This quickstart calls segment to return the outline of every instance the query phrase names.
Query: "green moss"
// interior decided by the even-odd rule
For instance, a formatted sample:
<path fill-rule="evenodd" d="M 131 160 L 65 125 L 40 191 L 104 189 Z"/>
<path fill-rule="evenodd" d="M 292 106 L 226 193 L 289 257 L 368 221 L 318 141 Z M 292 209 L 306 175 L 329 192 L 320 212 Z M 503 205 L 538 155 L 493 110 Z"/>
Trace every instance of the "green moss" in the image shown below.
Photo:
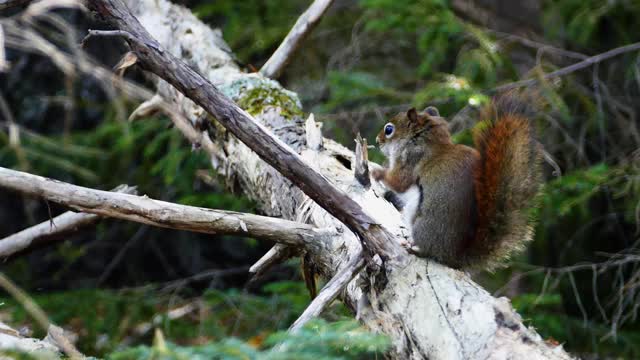
<path fill-rule="evenodd" d="M 283 88 L 279 83 L 273 80 L 263 78 L 258 75 L 250 74 L 232 82 L 231 84 L 221 88 L 222 92 L 235 101 L 238 105 L 251 114 L 255 116 L 261 114 L 264 109 L 268 107 L 272 107 L 280 109 L 282 116 L 288 119 L 303 115 L 301 103 L 296 94 Z"/>

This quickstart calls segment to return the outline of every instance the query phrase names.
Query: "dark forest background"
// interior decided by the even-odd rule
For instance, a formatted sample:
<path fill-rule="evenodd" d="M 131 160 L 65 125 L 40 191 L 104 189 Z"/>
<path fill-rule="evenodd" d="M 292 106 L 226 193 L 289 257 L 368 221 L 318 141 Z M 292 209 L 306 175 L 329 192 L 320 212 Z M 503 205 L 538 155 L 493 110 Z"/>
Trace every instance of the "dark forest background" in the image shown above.
<path fill-rule="evenodd" d="M 323 133 L 353 149 L 353 136 L 359 131 L 373 143 L 375 134 L 393 113 L 434 104 L 450 121 L 458 142 L 470 142 L 473 109 L 484 105 L 498 86 L 560 69 L 611 49 L 640 41 L 640 1 L 556 0 L 505 1 L 501 0 L 337 0 L 279 79 L 285 87 L 298 93 L 305 109 L 323 123 Z M 581 70 L 540 82 L 535 124 L 549 157 L 534 243 L 508 267 L 493 273 L 475 274 L 474 278 L 495 295 L 509 296 L 517 309 L 548 341 L 564 343 L 568 350 L 584 358 L 640 358 L 640 255 L 638 248 L 640 221 L 640 52 L 627 52 Z M 77 334 L 79 348 L 88 355 L 132 359 L 156 356 L 161 349 L 152 329 L 158 327 L 171 344 L 166 356 L 262 356 L 310 301 L 295 259 L 254 282 L 248 282 L 247 270 L 270 246 L 251 239 L 225 237 L 221 239 L 106 219 L 57 243 L 0 260 L 1 271 L 26 290 L 54 321 Z M 0 165 L 89 187 L 109 189 L 123 183 L 137 186 L 140 192 L 157 199 L 212 208 L 256 212 L 255 206 L 211 171 L 205 154 L 196 151 L 163 117 L 127 123 L 125 116 L 139 104 L 106 94 L 93 78 L 66 78 L 47 58 L 9 50 L 10 70 L 0 74 L 0 91 L 21 130 L 19 143 L 10 140 L 7 118 L 0 121 Z M 213 27 L 220 27 L 239 63 L 251 72 L 266 61 L 310 2 L 301 0 L 193 1 L 179 1 Z M 289 338 L 293 359 L 305 356 L 366 358 L 385 348 L 385 339 L 362 332 L 342 305 L 336 304 L 328 315 L 296 337 Z M 0 190 L 0 239 L 65 211 L 57 205 Z M 14 300 L 0 293 L 0 319 L 36 336 L 43 334 Z M 121 41 L 106 41 L 90 45 L 87 51 L 111 68 L 125 50 Z M 78 38 L 97 25 L 81 12 L 63 11 L 64 18 L 75 24 Z M 187 309 L 187 315 L 171 318 L 174 309 Z M 126 76 L 143 83 L 142 75 L 133 71 Z M 372 160 L 384 160 L 373 150 Z M 343 333 L 357 334 L 346 340 Z"/>

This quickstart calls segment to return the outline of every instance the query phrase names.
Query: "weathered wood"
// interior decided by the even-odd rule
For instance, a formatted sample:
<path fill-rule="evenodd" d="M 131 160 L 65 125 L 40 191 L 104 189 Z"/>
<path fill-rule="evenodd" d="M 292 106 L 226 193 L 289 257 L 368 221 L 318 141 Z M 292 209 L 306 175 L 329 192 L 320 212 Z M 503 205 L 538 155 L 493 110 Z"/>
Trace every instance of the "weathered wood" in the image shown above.
<path fill-rule="evenodd" d="M 219 235 L 247 236 L 284 243 L 289 245 L 310 247 L 322 247 L 323 239 L 331 235 L 333 231 L 324 229 L 317 229 L 310 225 L 269 217 L 228 211 L 224 211 L 176 204 L 152 199 L 145 196 L 139 196 L 92 189 L 74 185 L 22 172 L 0 167 L 0 186 L 20 193 L 44 198 L 71 208 L 88 213 L 127 220 L 155 226 Z"/>

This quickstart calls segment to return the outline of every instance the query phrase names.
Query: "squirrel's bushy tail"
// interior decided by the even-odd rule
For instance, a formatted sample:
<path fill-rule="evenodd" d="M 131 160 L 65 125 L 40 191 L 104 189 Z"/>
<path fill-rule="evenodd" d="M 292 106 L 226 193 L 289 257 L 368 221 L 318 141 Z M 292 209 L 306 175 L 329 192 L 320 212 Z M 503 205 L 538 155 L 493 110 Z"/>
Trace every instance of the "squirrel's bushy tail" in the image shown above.
<path fill-rule="evenodd" d="M 505 95 L 494 100 L 483 116 L 483 123 L 476 127 L 474 134 L 475 145 L 481 157 L 480 165 L 476 170 L 474 175 L 476 200 L 478 215 L 476 226 L 476 234 L 473 245 L 469 252 L 475 263 L 490 269 L 494 268 L 512 253 L 522 249 L 527 241 L 531 240 L 533 234 L 531 210 L 541 183 L 541 150 L 534 133 L 527 107 L 520 99 L 512 95 Z"/>

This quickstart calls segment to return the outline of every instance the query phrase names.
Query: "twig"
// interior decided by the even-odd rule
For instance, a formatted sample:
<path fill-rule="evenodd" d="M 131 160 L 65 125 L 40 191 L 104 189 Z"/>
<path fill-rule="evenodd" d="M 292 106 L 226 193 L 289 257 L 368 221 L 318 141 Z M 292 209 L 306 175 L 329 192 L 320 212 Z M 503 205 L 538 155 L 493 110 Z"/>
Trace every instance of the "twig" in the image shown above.
<path fill-rule="evenodd" d="M 21 251 L 34 245 L 65 238 L 63 236 L 78 230 L 79 229 L 93 224 L 99 220 L 100 216 L 92 214 L 69 211 L 54 218 L 23 230 L 0 240 L 0 258 L 9 256 L 17 252 Z M 111 191 L 129 194 L 136 194 L 136 188 L 125 185 L 121 185 Z M 56 226 L 51 226 L 52 222 Z"/>
<path fill-rule="evenodd" d="M 72 359 L 84 359 L 85 357 L 71 342 L 64 334 L 64 330 L 61 328 L 53 324 L 50 324 L 47 333 L 47 338 L 50 338 L 53 343 L 55 345 Z"/>
<path fill-rule="evenodd" d="M 93 37 L 121 37 L 128 40 L 133 41 L 137 40 L 133 35 L 128 32 L 120 30 L 95 30 L 89 29 L 87 35 L 83 39 L 81 43 L 81 47 L 85 48 L 89 40 Z"/>
<path fill-rule="evenodd" d="M 54 345 L 68 355 L 73 359 L 82 359 L 84 357 L 64 335 L 63 330 L 50 322 L 47 316 L 37 303 L 27 294 L 2 273 L 0 273 L 0 287 L 9 293 L 26 311 L 35 321 L 40 327 L 48 333 L 54 341 Z"/>
<path fill-rule="evenodd" d="M 98 190 L 82 187 L 26 173 L 0 167 L 0 186 L 9 189 L 34 196 L 38 196 L 77 210 L 100 215 L 138 222 L 155 226 L 212 234 L 246 236 L 298 246 L 320 246 L 325 236 L 330 236 L 334 231 L 318 229 L 306 224 L 263 216 L 227 211 L 216 210 L 176 204 L 152 199 L 145 196 L 138 196 Z"/>
<path fill-rule="evenodd" d="M 167 292 L 181 289 L 182 288 L 190 283 L 204 280 L 210 278 L 218 278 L 227 276 L 240 275 L 245 275 L 249 269 L 245 266 L 240 267 L 221 269 L 212 269 L 204 271 L 188 277 L 171 281 L 160 285 L 160 291 Z"/>
<path fill-rule="evenodd" d="M 332 4 L 333 0 L 315 0 L 311 5 L 298 19 L 290 31 L 274 53 L 260 70 L 260 73 L 266 77 L 273 78 L 277 78 L 290 60 L 295 52 L 300 46 L 304 40 L 319 22 L 321 18 L 328 8 Z"/>
<path fill-rule="evenodd" d="M 346 264 L 344 268 L 337 272 L 335 276 L 327 283 L 303 313 L 291 326 L 289 329 L 290 332 L 296 332 L 302 328 L 307 322 L 321 314 L 330 303 L 337 298 L 339 294 L 350 281 L 363 269 L 365 264 L 362 252 L 356 255 Z"/>
<path fill-rule="evenodd" d="M 81 359 L 85 357 L 73 346 L 69 340 L 64 337 L 63 330 L 50 322 L 48 317 L 36 302 L 27 294 L 2 273 L 0 271 L 0 287 L 12 296 L 25 310 L 35 321 L 40 327 L 48 333 L 54 341 L 49 343 L 67 354 L 71 359 Z"/>
<path fill-rule="evenodd" d="M 252 276 L 250 281 L 255 281 L 261 277 L 268 270 L 275 265 L 283 262 L 287 259 L 293 256 L 295 252 L 292 248 L 282 244 L 276 244 L 264 255 L 254 264 L 249 268 L 249 272 Z"/>
<path fill-rule="evenodd" d="M 10 294 L 26 311 L 36 322 L 43 330 L 47 331 L 49 328 L 50 322 L 47 316 L 41 308 L 21 289 L 2 273 L 0 271 L 0 287 Z"/>
<path fill-rule="evenodd" d="M 583 60 L 589 58 L 589 56 L 581 53 L 568 50 L 561 48 L 548 44 L 533 40 L 517 35 L 499 31 L 491 29 L 485 29 L 486 31 L 497 35 L 504 39 L 505 39 L 517 42 L 527 47 L 540 50 L 549 50 L 554 53 L 563 56 L 576 59 Z"/>
<path fill-rule="evenodd" d="M 541 79 L 534 78 L 515 82 L 499 86 L 491 90 L 491 92 L 501 92 L 520 87 L 533 85 L 542 80 L 546 80 L 566 75 L 571 73 L 588 67 L 613 57 L 630 52 L 640 50 L 640 42 L 639 42 L 612 49 L 612 50 L 593 56 L 574 64 L 543 75 Z"/>

